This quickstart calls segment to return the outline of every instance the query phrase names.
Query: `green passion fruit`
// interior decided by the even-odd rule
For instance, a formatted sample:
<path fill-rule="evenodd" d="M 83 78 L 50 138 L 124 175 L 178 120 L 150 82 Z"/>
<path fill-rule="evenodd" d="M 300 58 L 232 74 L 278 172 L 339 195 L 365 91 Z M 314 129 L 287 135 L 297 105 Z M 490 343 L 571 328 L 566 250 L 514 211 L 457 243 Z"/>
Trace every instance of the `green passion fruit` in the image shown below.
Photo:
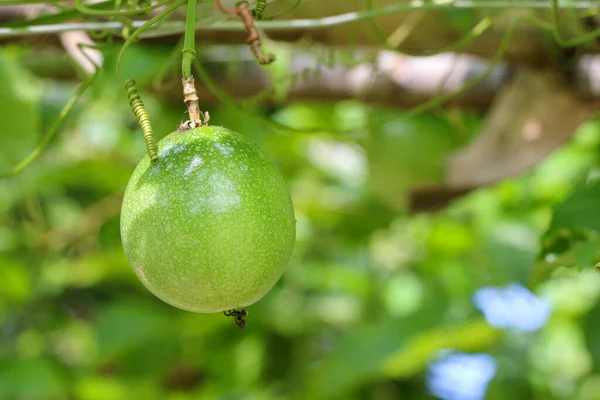
<path fill-rule="evenodd" d="M 153 165 L 146 155 L 136 168 L 125 191 L 121 213 L 121 237 L 125 255 L 142 283 L 155 295 L 168 304 L 188 311 L 210 313 L 245 307 L 256 302 L 272 289 L 287 267 L 295 242 L 296 224 L 292 202 L 284 180 L 279 170 L 272 160 L 243 136 L 226 128 L 214 126 L 206 126 L 187 131 L 171 133 L 157 144 L 159 162 Z"/>

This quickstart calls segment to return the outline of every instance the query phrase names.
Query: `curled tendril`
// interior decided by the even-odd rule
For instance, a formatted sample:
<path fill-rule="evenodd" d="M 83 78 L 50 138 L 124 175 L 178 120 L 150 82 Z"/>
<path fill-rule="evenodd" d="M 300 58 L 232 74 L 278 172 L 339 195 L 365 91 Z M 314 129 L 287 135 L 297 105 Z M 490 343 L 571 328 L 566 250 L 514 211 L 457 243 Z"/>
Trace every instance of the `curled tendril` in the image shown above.
<path fill-rule="evenodd" d="M 131 36 L 132 32 L 136 31 L 131 20 L 127 18 L 118 16 L 120 17 L 114 17 L 114 19 L 122 23 L 121 34 L 121 35 L 125 40 L 129 40 Z"/>
<path fill-rule="evenodd" d="M 267 1 L 265 0 L 257 0 L 256 6 L 252 12 L 253 17 L 258 20 L 262 19 L 262 14 L 265 10 L 267 6 Z"/>
<path fill-rule="evenodd" d="M 111 31 L 107 30 L 92 30 L 88 32 L 90 36 L 93 40 L 101 40 L 106 39 L 111 35 Z"/>
<path fill-rule="evenodd" d="M 134 114 L 137 118 L 141 127 L 146 145 L 148 155 L 152 163 L 155 164 L 159 161 L 153 137 L 153 132 L 149 116 L 137 90 L 136 85 L 134 80 L 131 79 L 126 82 L 126 88 L 130 105 Z"/>
<path fill-rule="evenodd" d="M 265 5 L 261 11 L 259 7 L 260 2 L 258 2 L 255 8 L 252 12 L 256 20 L 263 21 L 268 21 L 276 19 L 282 16 L 291 12 L 301 4 L 302 0 L 295 0 L 297 1 L 285 10 L 275 15 L 270 16 L 266 17 L 262 15 L 266 6 L 266 0 Z"/>

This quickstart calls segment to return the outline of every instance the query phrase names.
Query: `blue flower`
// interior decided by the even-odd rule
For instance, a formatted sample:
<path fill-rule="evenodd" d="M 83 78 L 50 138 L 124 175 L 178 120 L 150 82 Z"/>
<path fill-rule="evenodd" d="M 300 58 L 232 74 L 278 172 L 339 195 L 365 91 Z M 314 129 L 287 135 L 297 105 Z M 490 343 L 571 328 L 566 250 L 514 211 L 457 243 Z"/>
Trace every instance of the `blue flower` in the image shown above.
<path fill-rule="evenodd" d="M 483 400 L 489 383 L 496 373 L 497 367 L 495 359 L 491 356 L 487 354 L 477 354 L 447 353 L 430 365 L 428 369 L 426 385 L 429 391 L 433 396 L 443 400 Z"/>
<path fill-rule="evenodd" d="M 473 296 L 473 302 L 476 307 L 483 312 L 485 318 L 489 325 L 496 328 L 505 329 L 509 329 L 520 332 L 532 332 L 541 329 L 546 323 L 551 314 L 551 310 L 550 303 L 545 299 L 538 297 L 523 286 L 514 282 L 505 288 L 501 288 L 487 287 L 479 289 Z"/>

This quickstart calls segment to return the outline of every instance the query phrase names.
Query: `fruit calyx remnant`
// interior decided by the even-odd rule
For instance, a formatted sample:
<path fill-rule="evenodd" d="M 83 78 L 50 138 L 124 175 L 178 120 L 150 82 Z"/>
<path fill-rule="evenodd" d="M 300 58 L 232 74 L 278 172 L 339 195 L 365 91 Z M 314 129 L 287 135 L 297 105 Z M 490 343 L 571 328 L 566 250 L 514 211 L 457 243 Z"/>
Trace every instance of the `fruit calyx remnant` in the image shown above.
<path fill-rule="evenodd" d="M 225 316 L 234 316 L 236 325 L 240 328 L 244 328 L 246 323 L 245 319 L 244 318 L 248 316 L 248 312 L 245 310 L 238 311 L 234 309 L 226 311 L 223 312 Z"/>
<path fill-rule="evenodd" d="M 198 105 L 198 97 L 193 76 L 191 76 L 182 78 L 184 102 L 188 110 L 189 119 L 181 124 L 177 130 L 181 132 L 197 128 L 203 126 L 207 126 L 210 119 L 209 112 L 201 112 Z"/>

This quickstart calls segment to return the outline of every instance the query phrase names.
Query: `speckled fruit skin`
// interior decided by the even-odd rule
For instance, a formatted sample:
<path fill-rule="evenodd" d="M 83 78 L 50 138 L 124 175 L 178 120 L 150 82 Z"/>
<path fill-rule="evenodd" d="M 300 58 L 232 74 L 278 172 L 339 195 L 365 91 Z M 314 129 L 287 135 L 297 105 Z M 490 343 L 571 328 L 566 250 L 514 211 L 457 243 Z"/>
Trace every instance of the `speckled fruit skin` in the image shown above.
<path fill-rule="evenodd" d="M 121 211 L 121 238 L 125 254 L 139 278 L 150 291 L 167 303 L 188 311 L 207 313 L 245 307 L 256 302 L 272 289 L 286 268 L 295 243 L 296 225 L 292 202 L 282 175 L 272 160 L 241 135 L 222 127 L 212 126 L 170 134 L 158 143 L 159 164 L 153 166 L 146 155 L 136 168 L 126 188 Z"/>

